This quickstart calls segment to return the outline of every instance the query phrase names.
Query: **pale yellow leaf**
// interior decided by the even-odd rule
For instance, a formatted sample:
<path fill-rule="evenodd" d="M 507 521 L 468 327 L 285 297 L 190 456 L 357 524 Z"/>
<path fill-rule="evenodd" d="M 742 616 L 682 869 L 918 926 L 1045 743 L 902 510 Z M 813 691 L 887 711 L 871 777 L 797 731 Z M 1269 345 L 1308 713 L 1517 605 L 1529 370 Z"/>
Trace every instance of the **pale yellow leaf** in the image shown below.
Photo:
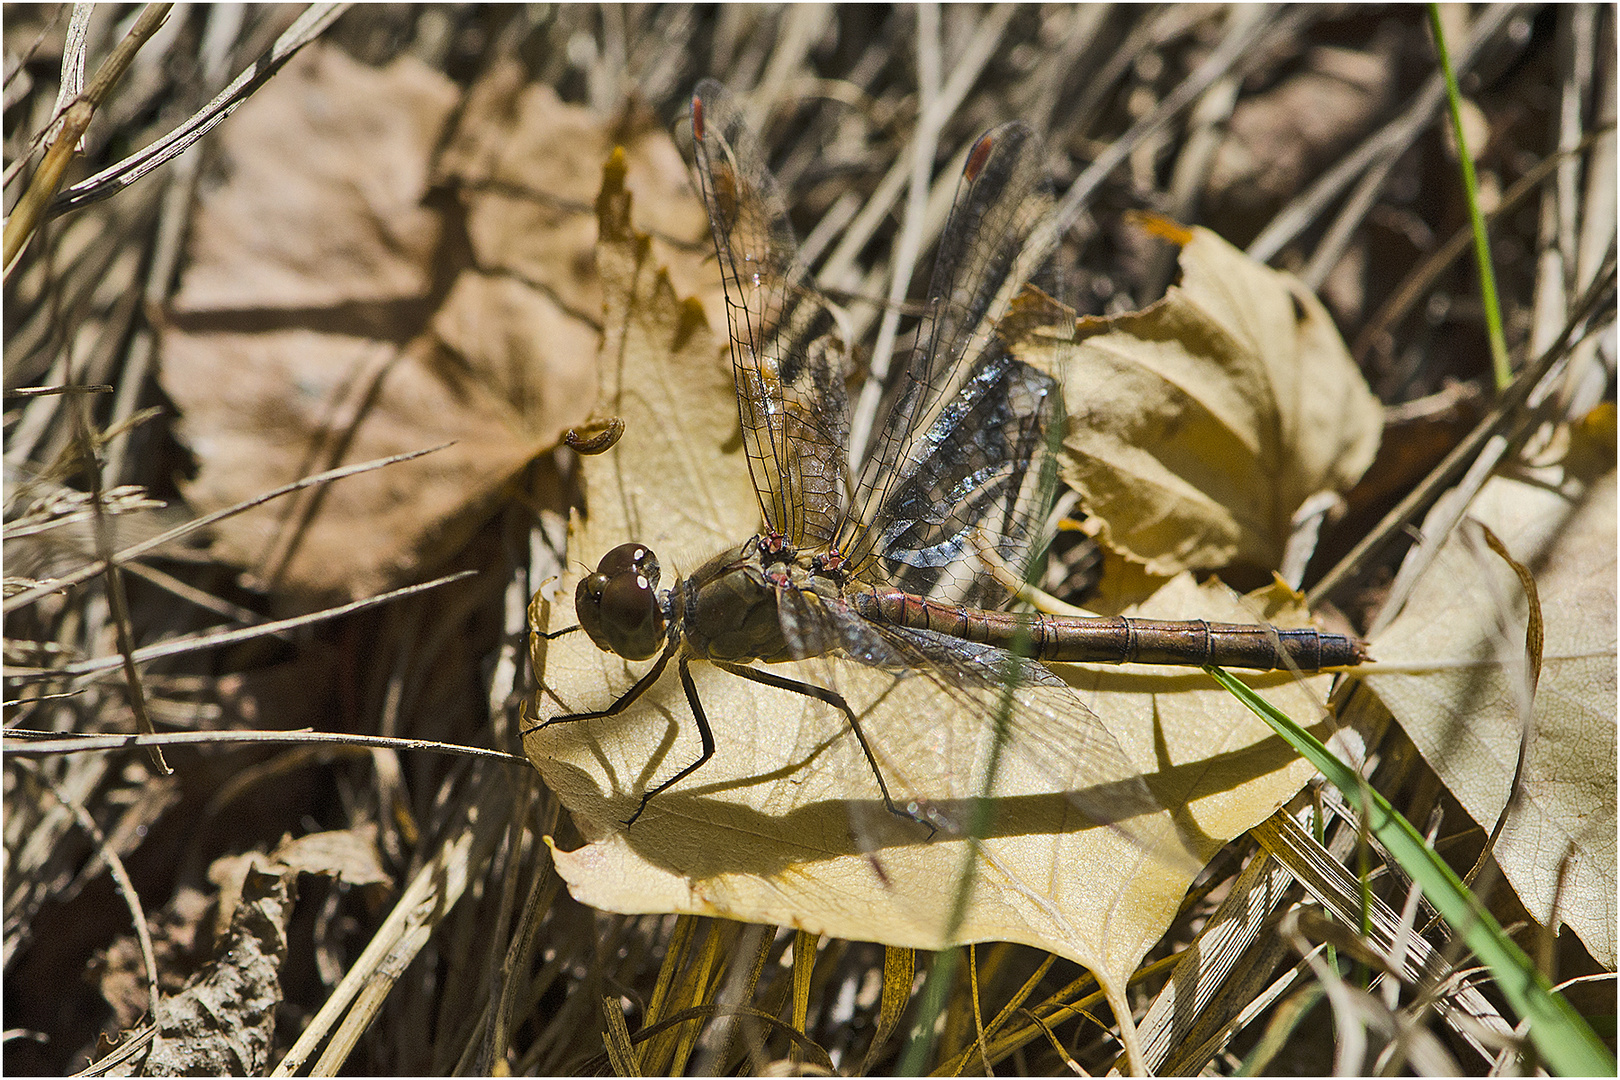
<path fill-rule="evenodd" d="M 1265 569 L 1279 567 L 1295 511 L 1313 494 L 1347 490 L 1373 461 L 1383 416 L 1321 303 L 1293 277 L 1258 264 L 1208 230 L 1193 228 L 1181 254 L 1182 282 L 1145 310 L 1106 319 L 1052 320 L 1043 328 L 1020 326 L 1013 347 L 1020 358 L 1061 376 L 1070 417 L 1060 469 L 1101 525 L 1099 539 L 1159 575 L 1238 564 Z"/>
<path fill-rule="evenodd" d="M 977 846 L 945 827 L 936 836 L 885 811 L 874 776 L 841 714 L 803 695 L 767 688 L 694 660 L 692 681 L 715 732 L 716 756 L 690 777 L 655 798 L 628 829 L 643 792 L 699 757 L 698 729 L 673 665 L 646 694 L 618 716 L 542 728 L 526 740 L 527 752 L 573 816 L 586 844 L 555 859 L 575 898 L 620 912 L 690 912 L 789 925 L 836 936 L 930 949 L 956 941 L 1005 940 L 1035 944 L 1088 965 L 1115 994 L 1173 917 L 1190 881 L 1215 849 L 1295 793 L 1309 772 L 1265 728 L 1195 671 L 1068 671 L 1104 722 L 1096 727 L 1068 687 L 1022 687 L 1013 733 L 990 788 L 997 814 Z M 624 417 L 626 434 L 611 452 L 581 460 L 586 509 L 570 526 L 570 565 L 593 564 L 605 551 L 635 538 L 662 559 L 662 585 L 760 529 L 760 510 L 742 451 L 731 371 L 715 333 L 650 262 L 647 241 L 631 233 L 610 168 L 599 262 L 608 298 L 600 414 Z M 770 673 L 837 688 L 864 722 L 890 787 L 962 823 L 984 789 L 996 727 L 929 680 L 826 658 L 767 666 Z M 540 718 L 607 707 L 652 665 L 610 657 L 579 632 L 532 642 Z M 1279 613 L 1188 584 L 1175 615 L 1249 619 Z M 530 606 L 535 629 L 556 631 L 572 624 L 577 568 Z M 1259 681 L 1281 691 L 1283 705 L 1310 723 L 1321 685 L 1297 689 L 1275 675 Z M 949 940 L 950 913 L 969 853 L 975 869 L 963 923 Z"/>
<path fill-rule="evenodd" d="M 1520 792 L 1495 848 L 1495 857 L 1528 911 L 1543 922 L 1550 920 L 1562 860 L 1571 859 L 1557 913 L 1601 963 L 1612 969 L 1616 961 L 1616 503 L 1611 440 L 1607 464 L 1591 468 L 1563 465 L 1537 469 L 1521 478 L 1491 478 L 1469 508 L 1469 517 L 1488 526 L 1535 576 L 1544 620 L 1544 661 L 1530 719 L 1531 739 Z M 1465 810 L 1487 831 L 1494 826 L 1507 802 L 1524 732 L 1526 603 L 1515 573 L 1470 532 L 1467 521 L 1443 546 L 1395 621 L 1372 644 L 1372 653 L 1396 670 L 1371 669 L 1365 678 Z"/>

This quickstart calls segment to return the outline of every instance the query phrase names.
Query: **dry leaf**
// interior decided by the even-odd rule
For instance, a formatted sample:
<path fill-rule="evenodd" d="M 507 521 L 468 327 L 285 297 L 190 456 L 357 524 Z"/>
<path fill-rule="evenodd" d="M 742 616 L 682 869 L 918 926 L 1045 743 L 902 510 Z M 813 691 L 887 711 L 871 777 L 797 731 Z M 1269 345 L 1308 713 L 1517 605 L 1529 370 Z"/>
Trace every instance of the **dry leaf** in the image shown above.
<path fill-rule="evenodd" d="M 1521 790 L 1495 847 L 1495 858 L 1530 914 L 1545 923 L 1551 919 L 1562 859 L 1572 858 L 1556 915 L 1576 932 L 1594 958 L 1611 970 L 1615 967 L 1616 883 L 1616 505 L 1612 440 L 1606 464 L 1590 469 L 1565 465 L 1538 469 L 1520 478 L 1493 477 L 1469 508 L 1469 516 L 1490 528 L 1537 580 L 1545 633 L 1543 665 L 1531 715 L 1531 738 Z M 1469 543 L 1466 525 L 1446 542 L 1395 622 L 1372 643 L 1372 653 L 1400 670 L 1370 669 L 1365 678 L 1464 809 L 1487 831 L 1495 825 L 1508 799 L 1524 732 L 1526 603 L 1518 578 L 1484 543 Z"/>
<path fill-rule="evenodd" d="M 174 301 L 175 311 L 223 313 L 268 309 L 340 312 L 343 305 L 392 303 L 424 299 L 433 285 L 433 260 L 444 228 L 438 214 L 423 205 L 430 151 L 457 99 L 450 80 L 407 55 L 380 69 L 357 63 L 340 50 L 317 42 L 306 49 L 236 111 L 214 136 L 227 172 L 223 183 L 204 186 L 188 240 L 190 263 Z"/>
<path fill-rule="evenodd" d="M 1269 570 L 1280 565 L 1295 510 L 1316 492 L 1347 490 L 1371 462 L 1378 445 L 1382 414 L 1321 303 L 1293 277 L 1258 264 L 1208 230 L 1191 228 L 1181 254 L 1182 282 L 1149 308 L 1112 318 L 1069 321 L 1045 313 L 1045 325 L 1016 311 L 1008 325 L 1018 357 L 1062 377 L 1070 418 L 1059 469 L 1101 524 L 1099 539 L 1159 576 L 1238 563 Z"/>
<path fill-rule="evenodd" d="M 564 104 L 550 85 L 528 83 L 521 64 L 509 60 L 498 64 L 470 91 L 466 115 L 440 162 L 440 172 L 459 186 L 466 209 L 466 228 L 478 267 L 531 284 L 566 310 L 594 322 L 602 316 L 602 287 L 595 270 L 597 231 L 595 205 L 602 165 L 617 144 L 627 149 L 627 186 L 636 196 L 635 223 L 654 234 L 654 262 L 668 269 L 680 295 L 702 294 L 711 315 L 723 317 L 722 301 L 710 260 L 712 249 L 705 212 L 691 188 L 687 170 L 675 143 L 654 117 L 636 114 L 611 128 L 585 108 Z"/>
<path fill-rule="evenodd" d="M 285 840 L 271 853 L 270 859 L 283 865 L 293 872 L 328 876 L 352 886 L 392 884 L 392 878 L 381 865 L 381 856 L 377 846 L 378 829 L 374 822 L 348 829 L 323 831 Z"/>
<path fill-rule="evenodd" d="M 180 992 L 160 998 L 156 1019 L 157 1033 L 149 1054 L 129 1062 L 145 1075 L 260 1075 L 268 1064 L 277 1008 L 283 998 L 278 978 L 287 947 L 286 930 L 293 899 L 290 875 L 254 869 L 244 875 L 238 903 L 227 933 L 217 942 L 215 957 Z"/>
<path fill-rule="evenodd" d="M 324 597 L 350 598 L 377 593 L 453 552 L 465 540 L 512 475 L 554 440 L 556 434 L 524 436 L 516 412 L 471 378 L 464 366 L 423 339 L 406 351 L 384 342 L 308 331 L 285 331 L 268 334 L 172 334 L 166 336 L 164 384 L 184 410 L 179 430 L 204 465 L 184 494 L 201 511 L 216 509 L 322 469 L 454 441 L 455 445 L 416 461 L 342 480 L 318 499 L 277 501 L 222 522 L 215 550 L 220 557 L 251 568 L 256 581 L 312 603 Z"/>
<path fill-rule="evenodd" d="M 575 898 L 619 912 L 691 912 L 800 927 L 837 936 L 925 948 L 943 947 L 969 842 L 945 829 L 935 836 L 885 812 L 870 768 L 840 714 L 804 696 L 766 688 L 697 661 L 690 672 L 715 732 L 716 756 L 685 781 L 652 800 L 632 827 L 623 826 L 646 789 L 699 756 L 697 728 L 674 670 L 620 716 L 543 728 L 527 738 L 527 753 L 570 811 L 587 843 L 555 859 Z M 1198 697 L 1215 694 L 1200 674 L 1076 672 L 1098 712 L 1114 709 L 1116 677 L 1131 679 L 1137 705 L 1149 719 L 1127 741 L 1128 761 L 1105 732 L 1086 725 L 1074 694 L 1064 687 L 1025 687 L 1018 692 L 1021 722 L 1044 719 L 1046 727 L 1019 727 L 995 777 L 996 817 L 977 852 L 967 912 L 952 941 L 1009 940 L 1034 944 L 1085 963 L 1115 994 L 1172 917 L 1207 855 L 1295 792 L 1308 772 L 1240 707 L 1205 710 Z M 682 303 L 650 258 L 647 239 L 630 233 L 620 177 L 610 168 L 603 195 L 603 243 L 598 258 L 609 300 L 600 412 L 625 418 L 625 436 L 612 451 L 582 461 L 587 511 L 570 524 L 570 564 L 588 563 L 633 537 L 658 553 L 667 579 L 759 530 L 760 508 L 744 461 L 731 373 L 714 334 L 690 300 Z M 768 665 L 773 674 L 836 686 L 865 721 L 885 775 L 897 790 L 927 792 L 931 804 L 964 813 L 980 794 L 995 730 L 923 677 L 902 678 L 848 661 L 820 660 Z M 531 641 L 542 717 L 607 707 L 650 667 L 602 653 L 581 633 Z M 575 571 L 531 605 L 531 622 L 541 632 L 572 626 Z M 1190 717 L 1168 733 L 1153 725 L 1154 714 Z M 1180 614 L 1229 615 L 1219 606 Z M 1309 713 L 1304 697 L 1284 704 Z"/>
<path fill-rule="evenodd" d="M 220 129 L 228 179 L 203 197 L 189 264 L 164 339 L 163 386 L 183 412 L 178 431 L 199 458 L 199 473 L 184 493 L 199 510 L 215 509 L 326 468 L 454 441 L 435 455 L 341 482 L 306 498 L 281 500 L 221 523 L 213 554 L 248 568 L 250 580 L 302 606 L 372 594 L 420 575 L 456 551 L 506 495 L 508 483 L 589 411 L 600 307 L 592 260 L 594 176 L 613 138 L 598 119 L 541 88 L 523 91 L 516 106 L 483 83 L 460 114 L 445 165 L 433 161 L 458 98 L 453 83 L 408 56 L 376 70 L 318 44 L 306 50 Z M 667 162 L 679 157 L 667 134 L 635 132 L 635 175 L 652 192 L 676 191 Z M 441 206 L 430 197 L 430 175 L 459 181 L 473 249 L 447 242 Z M 475 144 L 490 187 L 480 188 L 456 153 Z M 702 215 L 688 193 L 685 214 Z"/>

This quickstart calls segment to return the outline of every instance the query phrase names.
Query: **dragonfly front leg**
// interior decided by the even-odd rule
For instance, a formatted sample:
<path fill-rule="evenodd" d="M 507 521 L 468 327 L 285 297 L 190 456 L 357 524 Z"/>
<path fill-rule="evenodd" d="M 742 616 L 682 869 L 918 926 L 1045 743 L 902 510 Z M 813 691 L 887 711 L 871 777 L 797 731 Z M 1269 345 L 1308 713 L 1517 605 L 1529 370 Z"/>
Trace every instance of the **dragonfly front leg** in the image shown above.
<path fill-rule="evenodd" d="M 557 724 L 593 720 L 620 714 L 643 695 L 661 676 L 679 643 L 672 640 L 650 669 L 606 709 L 555 716 L 540 722 L 520 732 L 520 738 L 540 729 Z M 713 754 L 713 740 L 696 701 L 695 693 L 686 669 L 686 660 L 683 656 L 680 666 L 683 683 L 698 719 L 700 731 L 705 743 L 705 754 L 701 759 L 669 781 L 643 796 L 641 804 L 625 825 L 633 823 L 640 815 L 650 797 L 684 776 L 708 759 Z"/>
<path fill-rule="evenodd" d="M 790 691 L 821 701 L 838 709 L 845 715 L 867 760 L 880 789 L 885 806 L 893 815 L 928 827 L 930 839 L 938 829 L 918 814 L 906 810 L 897 805 L 892 798 L 874 753 L 855 714 L 844 698 L 833 690 L 776 675 L 750 667 L 718 661 L 711 661 L 718 667 L 728 672 L 773 688 Z"/>
<path fill-rule="evenodd" d="M 645 674 L 606 709 L 555 716 L 540 722 L 520 732 L 520 738 L 542 728 L 557 724 L 599 719 L 620 714 L 631 705 L 659 679 L 675 649 L 675 644 L 671 643 L 650 670 Z"/>

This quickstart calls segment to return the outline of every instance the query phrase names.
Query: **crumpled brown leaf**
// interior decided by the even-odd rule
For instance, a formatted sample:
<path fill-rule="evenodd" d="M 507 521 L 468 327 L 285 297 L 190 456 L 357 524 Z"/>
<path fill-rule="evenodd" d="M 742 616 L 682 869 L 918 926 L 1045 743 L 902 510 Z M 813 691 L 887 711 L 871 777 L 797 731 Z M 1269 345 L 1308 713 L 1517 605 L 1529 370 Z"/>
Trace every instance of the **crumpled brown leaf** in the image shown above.
<path fill-rule="evenodd" d="M 162 384 L 182 411 L 179 433 L 199 458 L 198 476 L 183 489 L 196 509 L 213 510 L 319 470 L 455 441 L 450 449 L 233 516 L 218 527 L 214 554 L 247 568 L 250 583 L 275 591 L 294 608 L 371 594 L 423 574 L 462 546 L 531 461 L 587 416 L 599 330 L 600 296 L 593 265 L 595 177 L 615 138 L 629 139 L 636 182 L 677 222 L 685 174 L 670 138 L 645 118 L 613 129 L 581 107 L 565 105 L 547 88 L 524 88 L 516 65 L 499 68 L 473 89 L 459 114 L 455 84 L 408 56 L 374 69 L 316 43 L 249 100 L 220 131 L 225 180 L 202 195 L 191 253 L 163 340 Z M 701 212 L 685 193 L 686 229 Z M 433 185 L 451 185 L 460 207 Z M 533 479 L 555 484 L 549 470 Z"/>
<path fill-rule="evenodd" d="M 1612 428 L 1605 463 L 1582 462 L 1580 454 L 1520 476 L 1490 478 L 1470 506 L 1468 517 L 1487 526 L 1536 580 L 1545 632 L 1542 665 L 1530 715 L 1530 743 L 1518 794 L 1494 850 L 1495 859 L 1528 911 L 1546 925 L 1554 915 L 1576 932 L 1594 958 L 1612 970 L 1616 962 L 1615 481 Z M 1390 667 L 1372 667 L 1364 677 L 1463 808 L 1486 831 L 1494 827 L 1510 795 L 1524 731 L 1526 600 L 1516 575 L 1465 523 L 1443 546 L 1396 620 L 1372 642 L 1372 652 Z"/>
<path fill-rule="evenodd" d="M 1079 723 L 1081 702 L 1065 688 L 1024 687 L 1018 699 L 1049 720 L 1037 743 L 1013 741 L 996 776 L 997 818 L 981 847 L 945 830 L 933 837 L 883 810 L 870 769 L 840 715 L 803 696 L 767 688 L 696 661 L 690 672 L 715 732 L 716 756 L 687 780 L 652 800 L 632 827 L 623 826 L 644 790 L 698 756 L 696 726 L 674 670 L 619 716 L 543 728 L 527 737 L 526 752 L 571 813 L 586 843 L 554 858 L 574 897 L 593 906 L 621 912 L 687 912 L 790 925 L 837 936 L 925 948 L 947 945 L 952 902 L 970 851 L 976 867 L 964 919 L 950 941 L 1012 940 L 1038 945 L 1088 965 L 1114 994 L 1164 929 L 1204 860 L 1226 839 L 1264 817 L 1296 791 L 1310 771 L 1251 715 L 1197 673 L 1076 669 L 1070 675 L 1125 749 L 1125 776 L 1087 775 L 1096 730 Z M 594 563 L 607 549 L 635 538 L 655 550 L 669 579 L 760 529 L 760 510 L 743 454 L 731 375 L 715 335 L 691 301 L 682 302 L 628 223 L 621 182 L 610 167 L 602 198 L 603 244 L 598 257 L 608 295 L 601 412 L 626 419 L 625 437 L 613 450 L 581 462 L 587 512 L 570 523 L 570 565 Z M 993 728 L 927 682 L 832 658 L 768 666 L 771 673 L 835 686 L 866 719 L 885 774 L 919 788 L 934 785 L 938 805 L 970 805 L 978 794 Z M 650 667 L 602 653 L 581 632 L 531 640 L 541 718 L 608 706 Z M 1226 619 L 1271 614 L 1188 582 L 1172 614 Z M 572 625 L 576 570 L 530 605 L 534 630 L 553 631 Z M 1258 683 L 1308 723 L 1322 686 L 1261 676 Z M 1119 820 L 1104 828 L 1075 810 L 1112 797 Z M 1113 717 L 1123 698 L 1143 719 L 1130 734 Z"/>
<path fill-rule="evenodd" d="M 381 864 L 375 824 L 285 838 L 269 856 L 255 851 L 216 859 L 207 876 L 219 889 L 215 910 L 212 955 L 180 988 L 159 998 L 156 1039 L 142 1071 L 149 1075 L 256 1075 L 264 1071 L 274 1032 L 275 1010 L 282 997 L 278 975 L 287 950 L 286 931 L 296 896 L 296 878 L 302 873 L 327 876 L 351 885 L 389 885 L 392 880 Z M 122 1005 L 125 1026 L 147 1007 L 146 984 L 138 951 L 129 937 L 109 951 L 101 984 L 110 1001 Z M 193 949 L 207 898 L 195 890 L 184 890 L 161 916 L 162 937 L 154 943 L 165 956 Z"/>
<path fill-rule="evenodd" d="M 234 918 L 246 879 L 254 873 L 274 872 L 290 877 L 303 873 L 325 876 L 352 886 L 392 884 L 392 877 L 383 869 L 377 844 L 378 832 L 375 823 L 342 830 L 329 830 L 297 837 L 286 836 L 268 856 L 255 852 L 219 858 L 210 866 L 209 878 L 221 888 L 216 920 L 218 932 L 223 933 Z"/>
<path fill-rule="evenodd" d="M 1059 470 L 1100 524 L 1099 540 L 1159 576 L 1238 564 L 1268 570 L 1280 566 L 1295 511 L 1313 494 L 1346 491 L 1369 465 L 1378 446 L 1383 416 L 1321 303 L 1293 277 L 1258 264 L 1207 229 L 1181 230 L 1161 224 L 1154 227 L 1182 238 L 1182 280 L 1163 299 L 1136 313 L 1075 321 L 1055 303 L 1023 301 L 1004 323 L 1016 356 L 1062 378 L 1069 419 Z"/>
<path fill-rule="evenodd" d="M 242 875 L 239 900 L 226 932 L 218 941 L 214 957 L 180 991 L 160 998 L 155 1019 L 157 1030 L 150 1052 L 124 1064 L 141 1075 L 258 1075 L 265 1070 L 274 1033 L 275 1010 L 282 998 L 278 975 L 287 950 L 286 929 L 294 896 L 292 876 L 273 869 L 249 869 Z"/>

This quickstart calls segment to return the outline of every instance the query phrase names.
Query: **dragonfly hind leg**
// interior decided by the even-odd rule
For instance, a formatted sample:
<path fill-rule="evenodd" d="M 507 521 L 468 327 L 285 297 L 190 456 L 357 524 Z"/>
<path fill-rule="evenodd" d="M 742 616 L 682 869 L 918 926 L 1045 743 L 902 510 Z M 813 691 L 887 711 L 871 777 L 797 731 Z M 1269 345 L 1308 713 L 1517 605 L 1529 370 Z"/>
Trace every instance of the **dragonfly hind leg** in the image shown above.
<path fill-rule="evenodd" d="M 922 825 L 928 829 L 930 839 L 938 831 L 936 826 L 918 814 L 900 807 L 892 798 L 880 767 L 857 717 L 845 699 L 836 691 L 776 675 L 750 667 L 719 661 L 711 661 L 716 666 L 730 673 L 773 688 L 789 691 L 813 698 L 840 710 L 845 716 L 867 760 L 881 792 L 884 803 L 889 812 L 900 818 Z M 699 712 L 693 695 L 694 714 Z"/>

